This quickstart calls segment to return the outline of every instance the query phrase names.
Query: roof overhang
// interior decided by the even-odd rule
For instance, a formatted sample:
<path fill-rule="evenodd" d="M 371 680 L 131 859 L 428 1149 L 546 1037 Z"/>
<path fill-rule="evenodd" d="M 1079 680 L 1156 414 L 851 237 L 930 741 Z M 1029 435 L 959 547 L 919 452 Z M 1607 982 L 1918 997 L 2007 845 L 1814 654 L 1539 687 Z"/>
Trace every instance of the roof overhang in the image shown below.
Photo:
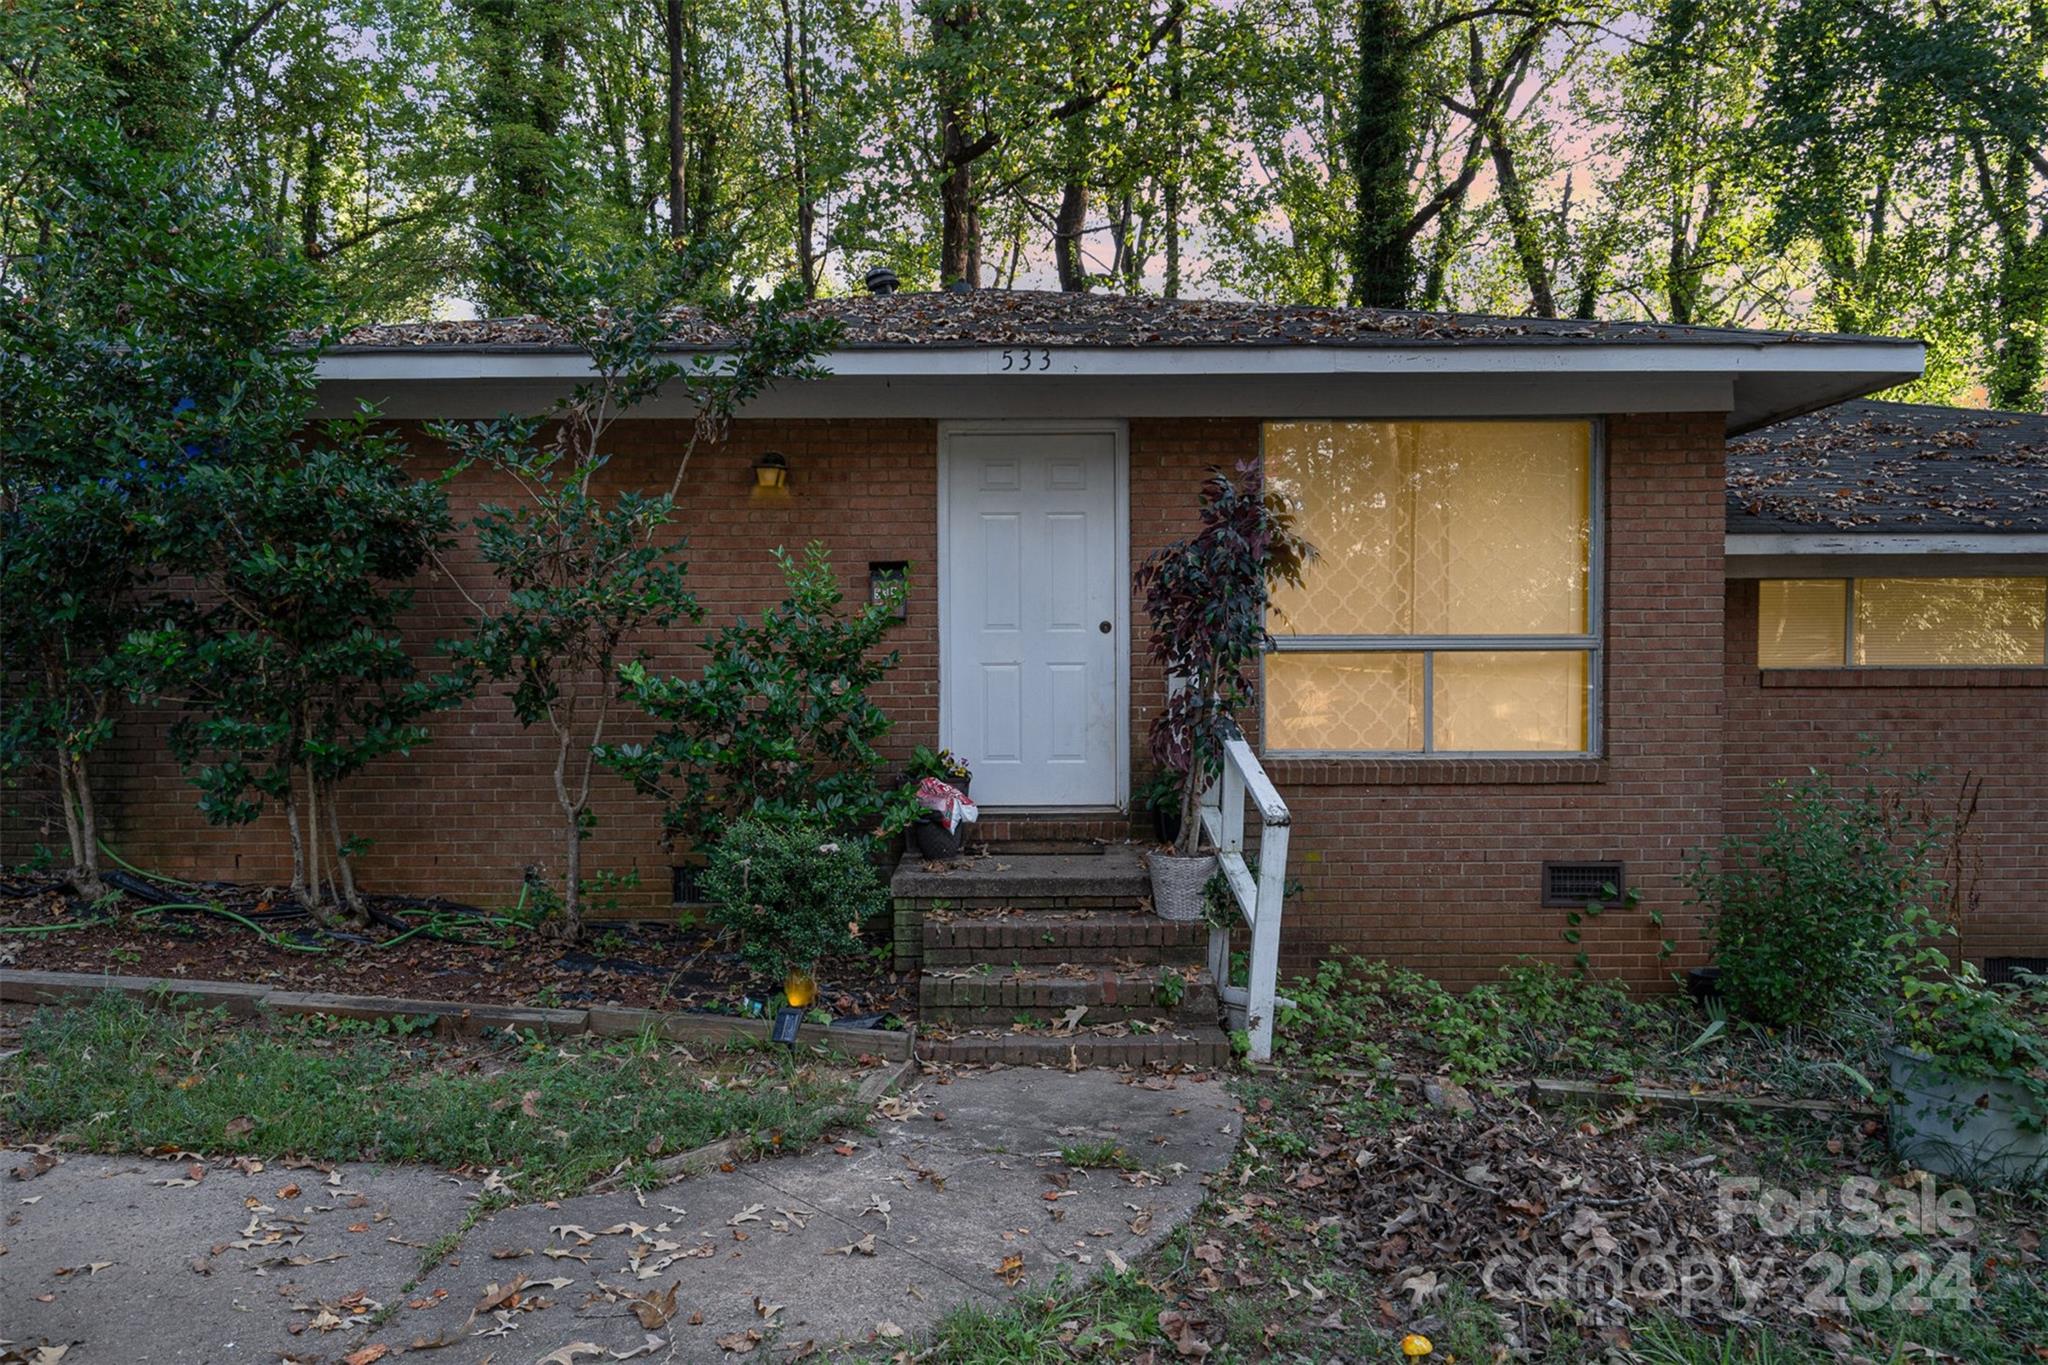
<path fill-rule="evenodd" d="M 1974 576 L 2048 573 L 2048 533 L 1929 533 L 1745 533 L 1726 536 L 1726 573 L 1729 578 L 1878 576 L 1892 574 Z"/>
<path fill-rule="evenodd" d="M 776 386 L 746 409 L 757 417 L 1243 417 L 1552 415 L 1621 412 L 1721 412 L 1735 433 L 1916 378 L 1925 349 L 1914 341 L 1719 343 L 1538 343 L 1404 346 L 904 347 L 838 350 L 824 359 L 824 378 Z M 318 362 L 323 411 L 342 412 L 368 400 L 390 418 L 459 418 L 536 411 L 591 374 L 587 358 L 575 351 L 524 347 L 421 347 L 337 349 Z M 687 400 L 672 390 L 637 411 L 651 417 L 688 415 Z"/>

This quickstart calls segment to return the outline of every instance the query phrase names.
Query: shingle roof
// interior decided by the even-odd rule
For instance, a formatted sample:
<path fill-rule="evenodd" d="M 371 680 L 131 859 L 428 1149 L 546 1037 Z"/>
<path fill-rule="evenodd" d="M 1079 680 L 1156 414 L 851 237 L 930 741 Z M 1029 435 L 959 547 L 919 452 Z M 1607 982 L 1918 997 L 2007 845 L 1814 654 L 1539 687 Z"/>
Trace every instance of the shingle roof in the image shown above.
<path fill-rule="evenodd" d="M 1734 535 L 1823 530 L 1875 533 L 2048 531 L 2048 416 L 2020 413 L 1855 400 L 1772 426 L 1728 443 L 1728 532 Z"/>
<path fill-rule="evenodd" d="M 1766 331 L 1348 308 L 1270 305 L 1226 300 L 1183 300 L 1038 291 L 983 290 L 863 295 L 820 300 L 800 310 L 806 316 L 838 319 L 844 327 L 841 348 L 1060 346 L 1113 348 L 1251 345 L 1355 346 L 1554 344 L 1744 344 L 1839 343 L 1871 340 L 1834 334 Z M 545 350 L 566 344 L 561 332 L 535 317 L 364 325 L 345 334 L 343 351 L 435 349 Z M 727 340 L 726 334 L 695 309 L 677 309 L 671 336 L 679 349 L 715 348 Z"/>

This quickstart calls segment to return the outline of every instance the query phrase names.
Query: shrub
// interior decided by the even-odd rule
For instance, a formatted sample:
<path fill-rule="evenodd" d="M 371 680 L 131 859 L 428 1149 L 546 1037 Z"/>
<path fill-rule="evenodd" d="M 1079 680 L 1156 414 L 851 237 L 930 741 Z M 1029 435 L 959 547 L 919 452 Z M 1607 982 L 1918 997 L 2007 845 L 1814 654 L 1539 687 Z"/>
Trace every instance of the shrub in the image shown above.
<path fill-rule="evenodd" d="M 875 746 L 892 724 L 869 694 L 899 662 L 898 652 L 879 649 L 896 620 L 896 596 L 842 613 L 843 595 L 823 546 L 812 543 L 800 558 L 775 550 L 787 584 L 785 599 L 752 624 L 740 619 L 707 641 L 710 660 L 700 678 L 656 677 L 636 660 L 620 669 L 627 697 L 668 726 L 649 742 L 600 749 L 600 761 L 667 803 L 665 822 L 669 834 L 701 847 L 727 818 L 751 818 L 860 835 L 894 832 L 913 822 L 920 812 L 909 792 L 885 787 L 879 774 L 884 760 Z"/>
<path fill-rule="evenodd" d="M 886 909 L 886 894 L 863 839 L 837 836 L 816 824 L 747 819 L 736 822 L 712 850 L 701 884 L 714 922 L 741 935 L 743 960 L 756 969 L 782 976 L 793 969 L 806 969 L 827 956 L 858 948 L 858 924 Z"/>
<path fill-rule="evenodd" d="M 1950 825 L 1922 811 L 1917 796 L 1928 776 L 1916 773 L 1889 785 L 1865 768 L 1861 785 L 1843 788 L 1817 770 L 1800 783 L 1774 783 L 1767 818 L 1760 834 L 1724 839 L 1717 861 L 1702 852 L 1687 877 L 1696 899 L 1708 909 L 1724 993 L 1735 1010 L 1770 1027 L 1823 1021 L 1844 1006 L 1869 995 L 1887 974 L 1887 943 L 1915 909 L 1941 903 Z"/>

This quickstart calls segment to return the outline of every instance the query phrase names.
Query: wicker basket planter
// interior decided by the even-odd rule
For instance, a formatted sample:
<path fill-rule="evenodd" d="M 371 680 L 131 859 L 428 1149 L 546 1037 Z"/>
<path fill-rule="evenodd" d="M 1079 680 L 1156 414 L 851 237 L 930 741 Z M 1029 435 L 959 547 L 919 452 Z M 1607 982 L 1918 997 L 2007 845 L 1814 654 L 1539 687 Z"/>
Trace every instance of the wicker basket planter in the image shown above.
<path fill-rule="evenodd" d="M 1205 918 L 1205 890 L 1217 867 L 1215 854 L 1204 854 L 1190 857 L 1155 851 L 1148 855 L 1154 912 L 1162 919 L 1179 923 L 1197 922 Z"/>

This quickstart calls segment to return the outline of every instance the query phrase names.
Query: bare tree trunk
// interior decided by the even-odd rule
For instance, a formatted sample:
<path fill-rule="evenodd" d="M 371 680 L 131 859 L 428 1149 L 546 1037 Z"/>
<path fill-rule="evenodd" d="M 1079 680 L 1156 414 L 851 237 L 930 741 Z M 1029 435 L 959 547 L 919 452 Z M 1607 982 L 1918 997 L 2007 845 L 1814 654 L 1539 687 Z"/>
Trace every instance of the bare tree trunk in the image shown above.
<path fill-rule="evenodd" d="M 77 813 L 79 856 L 75 862 L 72 883 L 80 895 L 91 901 L 96 901 L 108 895 L 108 889 L 101 877 L 98 862 L 97 816 L 90 779 L 83 761 L 74 757 L 72 761 L 72 780 Z"/>
<path fill-rule="evenodd" d="M 336 885 L 342 905 L 352 918 L 362 919 L 362 903 L 353 880 L 352 863 L 344 840 L 338 813 L 337 784 L 331 781 L 327 785 L 324 801 L 326 810 L 334 864 Z"/>
<path fill-rule="evenodd" d="M 1063 187 L 1061 200 L 1055 219 L 1053 245 L 1057 277 L 1062 291 L 1079 292 L 1088 290 L 1089 278 L 1082 256 L 1082 240 L 1088 205 L 1087 186 L 1077 179 L 1069 179 Z"/>
<path fill-rule="evenodd" d="M 580 872 L 582 851 L 581 804 L 574 799 L 569 790 L 567 776 L 568 756 L 573 735 L 573 713 L 569 723 L 557 725 L 558 749 L 554 776 L 558 805 L 564 817 L 565 846 L 565 874 L 562 904 L 562 921 L 554 926 L 543 924 L 543 930 L 561 941 L 572 943 L 580 940 L 582 927 L 581 880 Z"/>
<path fill-rule="evenodd" d="M 796 214 L 795 245 L 798 271 L 806 299 L 816 297 L 819 270 L 815 252 L 816 205 L 810 182 L 809 152 L 812 141 L 813 108 L 809 83 L 810 39 L 808 0 L 780 0 L 783 25 L 781 63 L 790 133 Z"/>
<path fill-rule="evenodd" d="M 1182 25 L 1177 20 L 1166 37 L 1169 76 L 1167 92 L 1170 124 L 1174 130 L 1175 144 L 1171 150 L 1162 192 L 1164 224 L 1164 298 L 1175 299 L 1181 295 L 1181 235 L 1180 230 L 1182 165 L 1184 150 L 1181 140 L 1182 56 Z"/>
<path fill-rule="evenodd" d="M 664 22 L 667 65 L 666 101 L 668 149 L 667 190 L 670 207 L 670 236 L 673 241 L 681 242 L 687 238 L 686 175 L 684 58 L 683 27 L 683 0 L 666 0 Z"/>
<path fill-rule="evenodd" d="M 980 225 L 973 187 L 972 158 L 967 155 L 965 96 L 957 76 L 945 71 L 940 79 L 941 189 L 941 231 L 940 274 L 942 286 L 961 280 L 980 287 Z M 934 29 L 941 44 L 952 38 L 965 39 L 974 21 L 972 5 L 965 0 L 954 0 L 934 12 Z"/>

